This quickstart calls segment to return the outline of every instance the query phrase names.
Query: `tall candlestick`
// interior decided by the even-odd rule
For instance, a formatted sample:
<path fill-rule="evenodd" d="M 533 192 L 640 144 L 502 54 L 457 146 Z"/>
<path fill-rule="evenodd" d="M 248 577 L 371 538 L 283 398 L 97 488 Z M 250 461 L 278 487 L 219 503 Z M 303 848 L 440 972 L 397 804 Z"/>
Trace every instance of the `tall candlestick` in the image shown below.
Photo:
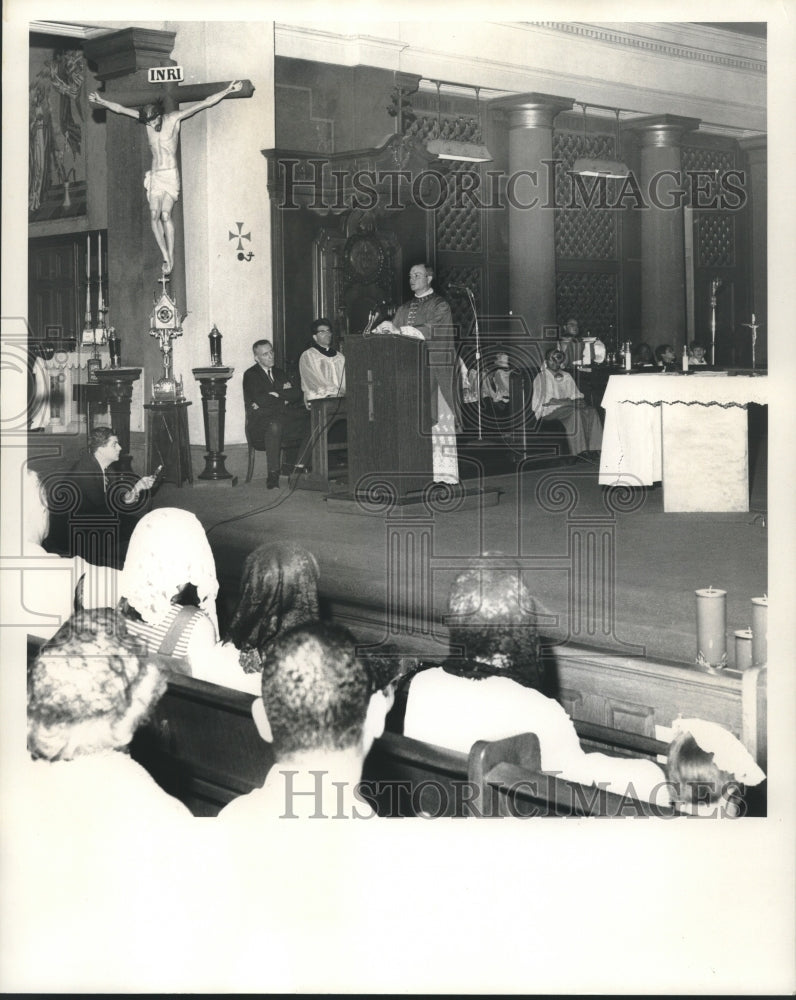
<path fill-rule="evenodd" d="M 90 285 L 90 234 L 87 234 L 86 274 L 86 297 L 84 323 L 84 331 L 93 330 L 93 326 L 91 312 Z"/>
<path fill-rule="evenodd" d="M 767 662 L 767 621 L 768 605 L 767 596 L 752 598 L 752 662 L 754 666 L 762 665 Z"/>
<path fill-rule="evenodd" d="M 726 664 L 726 591 L 711 587 L 696 590 L 697 630 L 697 656 L 696 661 L 699 665 L 715 668 L 723 668 Z"/>

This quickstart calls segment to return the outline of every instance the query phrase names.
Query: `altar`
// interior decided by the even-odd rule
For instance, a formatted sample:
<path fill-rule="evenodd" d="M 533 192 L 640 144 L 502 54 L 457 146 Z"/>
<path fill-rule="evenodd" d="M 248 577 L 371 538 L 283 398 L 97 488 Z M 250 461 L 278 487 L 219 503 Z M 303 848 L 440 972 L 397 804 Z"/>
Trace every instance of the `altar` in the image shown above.
<path fill-rule="evenodd" d="M 749 472 L 746 410 L 749 403 L 768 405 L 767 377 L 708 371 L 689 374 L 667 373 L 615 375 L 610 378 L 603 399 L 605 417 L 599 479 L 600 485 L 641 487 L 663 482 L 664 512 L 749 511 Z"/>

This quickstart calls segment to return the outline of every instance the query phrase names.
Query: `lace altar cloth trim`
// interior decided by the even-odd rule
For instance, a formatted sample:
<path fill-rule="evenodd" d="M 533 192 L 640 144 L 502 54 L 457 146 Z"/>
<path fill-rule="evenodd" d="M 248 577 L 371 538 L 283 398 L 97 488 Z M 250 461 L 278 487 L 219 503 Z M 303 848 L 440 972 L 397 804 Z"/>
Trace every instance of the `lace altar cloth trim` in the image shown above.
<path fill-rule="evenodd" d="M 610 376 L 602 403 L 604 408 L 621 403 L 660 405 L 664 403 L 673 404 L 731 407 L 744 407 L 750 403 L 766 405 L 768 401 L 767 376 L 703 376 L 699 374 L 687 377 L 657 373 L 648 375 Z"/>

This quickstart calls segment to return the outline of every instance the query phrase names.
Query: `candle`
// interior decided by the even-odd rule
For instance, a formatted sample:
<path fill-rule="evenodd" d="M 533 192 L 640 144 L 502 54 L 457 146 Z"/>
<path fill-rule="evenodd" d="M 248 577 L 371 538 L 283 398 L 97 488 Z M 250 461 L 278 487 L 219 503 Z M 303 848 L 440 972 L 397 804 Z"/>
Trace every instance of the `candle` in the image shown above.
<path fill-rule="evenodd" d="M 767 596 L 752 598 L 752 662 L 754 666 L 765 664 L 767 660 L 767 615 L 768 605 Z"/>
<path fill-rule="evenodd" d="M 726 590 L 711 588 L 696 590 L 697 630 L 697 663 L 702 666 L 720 668 L 726 665 Z"/>
<path fill-rule="evenodd" d="M 108 333 L 108 342 L 110 357 L 110 367 L 117 368 L 121 366 L 121 340 L 116 334 L 115 328 L 110 327 Z"/>
<path fill-rule="evenodd" d="M 86 266 L 86 275 L 87 283 L 90 279 L 90 234 L 87 234 L 87 243 Z"/>
<path fill-rule="evenodd" d="M 752 645 L 752 630 L 749 628 L 735 631 L 735 668 L 738 670 L 745 670 L 752 666 L 753 662 Z"/>
<path fill-rule="evenodd" d="M 102 244 L 101 231 L 98 234 L 98 277 L 101 289 L 102 273 Z"/>

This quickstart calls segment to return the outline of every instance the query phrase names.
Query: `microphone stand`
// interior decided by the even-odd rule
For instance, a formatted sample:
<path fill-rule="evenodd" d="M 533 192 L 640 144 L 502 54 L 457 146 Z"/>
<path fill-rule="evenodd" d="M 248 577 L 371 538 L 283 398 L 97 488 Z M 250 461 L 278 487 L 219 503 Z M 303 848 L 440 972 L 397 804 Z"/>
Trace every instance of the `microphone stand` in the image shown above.
<path fill-rule="evenodd" d="M 476 347 L 476 369 L 477 401 L 478 431 L 478 441 L 482 440 L 481 386 L 481 364 L 480 335 L 477 312 L 473 294 L 470 288 L 465 286 L 464 289 L 473 312 Z"/>
<path fill-rule="evenodd" d="M 717 299 L 716 295 L 718 287 L 722 284 L 722 278 L 714 278 L 711 280 L 710 291 L 711 325 L 711 365 L 715 368 L 715 345 L 716 323 L 716 313 Z"/>

